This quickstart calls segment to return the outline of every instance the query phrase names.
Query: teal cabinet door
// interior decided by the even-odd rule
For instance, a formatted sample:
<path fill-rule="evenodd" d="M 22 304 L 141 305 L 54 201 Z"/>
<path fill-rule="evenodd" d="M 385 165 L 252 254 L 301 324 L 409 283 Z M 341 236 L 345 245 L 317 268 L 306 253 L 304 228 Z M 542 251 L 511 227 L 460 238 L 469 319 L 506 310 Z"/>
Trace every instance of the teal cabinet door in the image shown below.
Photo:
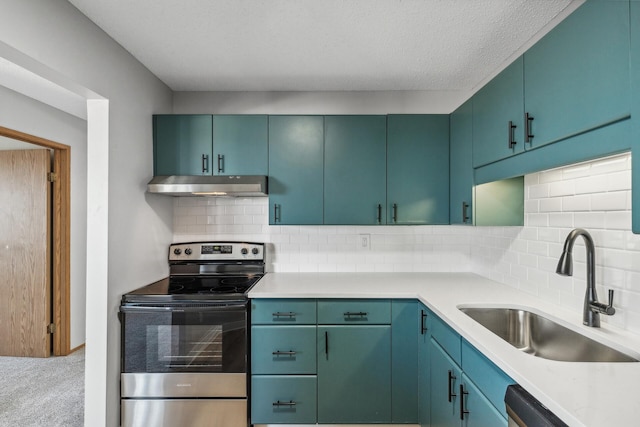
<path fill-rule="evenodd" d="M 431 426 L 438 427 L 452 427 L 461 425 L 459 406 L 459 389 L 462 379 L 462 372 L 460 368 L 448 355 L 435 340 L 431 340 L 430 345 L 431 355 Z"/>
<path fill-rule="evenodd" d="M 268 117 L 264 115 L 214 115 L 213 120 L 213 175 L 268 175 Z"/>
<path fill-rule="evenodd" d="M 274 225 L 313 224 L 318 225 L 323 223 L 323 180 L 324 118 L 320 116 L 269 116 L 269 224 Z"/>
<path fill-rule="evenodd" d="M 251 327 L 251 362 L 252 374 L 256 375 L 265 374 L 316 374 L 316 326 L 276 326 L 256 325 Z"/>
<path fill-rule="evenodd" d="M 369 326 L 318 326 L 317 362 L 318 392 L 318 424 L 347 423 L 391 423 L 391 325 L 371 325 Z"/>
<path fill-rule="evenodd" d="M 459 410 L 462 411 L 462 427 L 506 427 L 508 424 L 507 419 L 503 417 L 469 378 L 464 372 L 462 375 L 462 382 L 457 391 L 460 397 L 463 400 Z"/>
<path fill-rule="evenodd" d="M 500 414 L 502 418 L 506 419 L 507 415 L 504 403 L 504 398 L 508 385 L 516 383 L 512 379 L 464 339 L 462 339 L 462 367 L 466 376 L 482 390 L 482 393 Z"/>
<path fill-rule="evenodd" d="M 473 133 L 473 166 L 477 167 L 494 162 L 524 151 L 524 134 L 523 67 L 523 60 L 521 56 L 493 79 L 472 97 L 473 115 L 472 119 Z"/>
<path fill-rule="evenodd" d="M 418 347 L 418 393 L 419 423 L 421 427 L 429 427 L 431 420 L 431 384 L 430 349 L 431 323 L 433 315 L 429 309 L 421 303 L 419 305 L 419 324 Z"/>
<path fill-rule="evenodd" d="M 316 376 L 302 376 L 290 375 L 286 376 L 272 375 L 251 376 L 251 424 L 315 424 L 317 408 L 316 381 Z"/>
<path fill-rule="evenodd" d="M 449 224 L 449 189 L 448 185 L 449 173 L 449 115 L 389 115 L 387 119 L 387 224 Z"/>
<path fill-rule="evenodd" d="M 418 422 L 418 382 L 419 378 L 416 374 L 418 370 L 418 361 L 419 357 L 418 346 L 419 318 L 418 303 L 414 300 L 392 300 L 392 306 L 391 335 L 392 339 L 391 372 L 392 382 L 391 397 L 392 423 L 399 423 L 414 424 Z"/>
<path fill-rule="evenodd" d="M 326 116 L 325 121 L 325 139 L 324 208 L 324 224 L 363 225 L 382 224 L 386 223 L 386 116 Z"/>
<path fill-rule="evenodd" d="M 450 117 L 450 206 L 449 212 L 450 224 L 472 224 L 472 195 L 474 182 L 473 177 L 472 148 L 472 100 L 469 100 L 452 113 Z"/>
<path fill-rule="evenodd" d="M 212 115 L 153 115 L 154 148 L 154 176 L 171 175 L 211 175 L 212 171 Z"/>
<path fill-rule="evenodd" d="M 531 140 L 525 147 L 533 148 L 563 139 L 611 123 L 629 116 L 630 111 L 629 40 L 629 3 L 625 1 L 588 0 L 524 54 L 525 96 L 525 110 L 533 119 L 529 124 Z"/>

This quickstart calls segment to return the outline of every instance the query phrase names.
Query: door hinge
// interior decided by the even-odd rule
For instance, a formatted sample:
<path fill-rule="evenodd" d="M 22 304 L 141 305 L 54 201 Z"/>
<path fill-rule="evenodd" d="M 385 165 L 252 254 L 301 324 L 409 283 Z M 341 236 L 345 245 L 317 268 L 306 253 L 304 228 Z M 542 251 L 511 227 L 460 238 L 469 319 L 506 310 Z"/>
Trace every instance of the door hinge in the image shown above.
<path fill-rule="evenodd" d="M 54 323 L 50 323 L 47 327 L 47 333 L 50 334 L 54 334 L 56 331 L 56 325 Z"/>
<path fill-rule="evenodd" d="M 52 182 L 56 182 L 58 178 L 58 174 L 54 172 L 49 172 L 47 176 L 48 181 Z"/>

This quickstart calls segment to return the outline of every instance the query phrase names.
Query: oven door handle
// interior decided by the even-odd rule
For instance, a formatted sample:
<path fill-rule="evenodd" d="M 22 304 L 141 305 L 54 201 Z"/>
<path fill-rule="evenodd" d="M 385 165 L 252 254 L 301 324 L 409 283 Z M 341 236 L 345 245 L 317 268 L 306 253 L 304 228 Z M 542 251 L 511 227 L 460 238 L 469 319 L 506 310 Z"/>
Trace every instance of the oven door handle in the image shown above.
<path fill-rule="evenodd" d="M 171 312 L 184 312 L 188 313 L 201 312 L 213 312 L 242 311 L 246 311 L 246 304 L 241 304 L 218 306 L 200 306 L 196 307 L 184 306 L 173 306 L 169 307 L 153 306 L 120 306 L 120 312 L 127 313 L 148 313 Z"/>

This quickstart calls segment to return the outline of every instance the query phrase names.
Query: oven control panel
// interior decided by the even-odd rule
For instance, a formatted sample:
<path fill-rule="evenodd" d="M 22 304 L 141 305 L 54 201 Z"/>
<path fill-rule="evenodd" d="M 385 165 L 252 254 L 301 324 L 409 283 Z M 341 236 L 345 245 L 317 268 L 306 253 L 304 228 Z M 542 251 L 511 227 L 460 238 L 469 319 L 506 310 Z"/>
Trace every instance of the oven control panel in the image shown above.
<path fill-rule="evenodd" d="M 192 242 L 190 243 L 178 243 L 170 245 L 169 252 L 169 261 L 222 261 L 245 260 L 264 261 L 264 243 L 236 242 Z"/>

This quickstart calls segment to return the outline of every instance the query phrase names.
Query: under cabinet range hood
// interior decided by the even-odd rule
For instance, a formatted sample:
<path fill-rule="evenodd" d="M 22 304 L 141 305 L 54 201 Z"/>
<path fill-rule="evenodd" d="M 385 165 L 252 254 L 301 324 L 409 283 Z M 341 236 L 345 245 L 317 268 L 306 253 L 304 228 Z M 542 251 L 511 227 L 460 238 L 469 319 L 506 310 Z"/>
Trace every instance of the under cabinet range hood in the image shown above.
<path fill-rule="evenodd" d="M 239 176 L 181 176 L 174 175 L 170 176 L 155 176 L 147 185 L 147 192 L 152 193 L 161 194 L 171 196 L 204 196 L 237 197 L 264 197 L 268 195 L 267 186 L 267 177 L 255 175 Z"/>

